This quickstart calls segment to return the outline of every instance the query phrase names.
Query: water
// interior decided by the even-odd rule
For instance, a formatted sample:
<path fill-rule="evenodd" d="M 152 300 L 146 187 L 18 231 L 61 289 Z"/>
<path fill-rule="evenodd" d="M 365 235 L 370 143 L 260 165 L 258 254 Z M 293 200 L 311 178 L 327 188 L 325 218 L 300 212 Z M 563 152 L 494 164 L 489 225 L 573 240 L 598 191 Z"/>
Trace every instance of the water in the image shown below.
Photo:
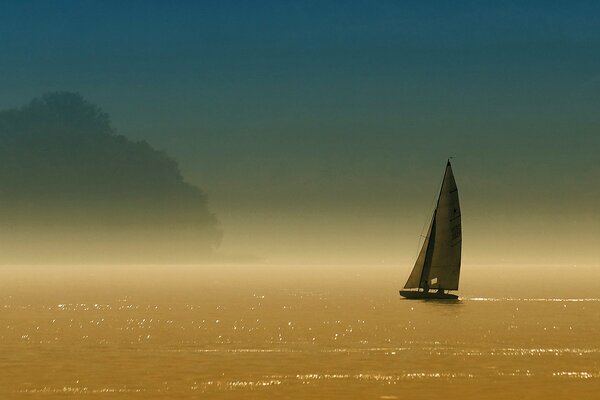
<path fill-rule="evenodd" d="M 524 277 L 521 269 L 476 269 L 463 273 L 460 302 L 404 301 L 396 294 L 406 271 L 386 266 L 272 266 L 4 267 L 0 268 L 0 399 L 98 398 L 102 399 L 271 398 L 323 398 L 424 399 L 451 396 L 455 398 L 592 398 L 600 389 L 600 298 L 593 296 L 598 272 L 591 267 L 585 271 L 590 280 L 581 287 L 563 284 L 572 271 L 564 267 L 542 268 Z M 520 275 L 519 285 L 513 279 Z"/>

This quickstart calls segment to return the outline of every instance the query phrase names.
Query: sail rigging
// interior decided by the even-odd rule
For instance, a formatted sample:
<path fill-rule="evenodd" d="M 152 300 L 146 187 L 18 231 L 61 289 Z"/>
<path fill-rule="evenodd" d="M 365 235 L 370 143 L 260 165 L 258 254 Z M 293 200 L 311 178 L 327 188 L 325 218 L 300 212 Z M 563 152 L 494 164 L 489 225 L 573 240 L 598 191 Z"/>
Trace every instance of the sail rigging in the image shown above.
<path fill-rule="evenodd" d="M 405 289 L 414 288 L 431 289 L 454 290 L 458 289 L 460 271 L 462 238 L 460 205 L 458 195 L 458 191 L 450 162 L 448 160 L 438 199 L 426 237 L 414 267 L 404 287 Z"/>

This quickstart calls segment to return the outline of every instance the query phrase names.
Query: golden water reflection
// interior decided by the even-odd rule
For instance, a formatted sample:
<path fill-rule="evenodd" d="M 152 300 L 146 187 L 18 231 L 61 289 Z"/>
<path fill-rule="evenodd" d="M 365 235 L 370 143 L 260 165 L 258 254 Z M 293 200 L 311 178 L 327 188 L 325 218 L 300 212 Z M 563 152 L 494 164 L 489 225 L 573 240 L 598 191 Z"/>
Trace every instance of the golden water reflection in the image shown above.
<path fill-rule="evenodd" d="M 403 300 L 398 298 L 393 269 L 380 268 L 371 278 L 348 274 L 345 269 L 331 268 L 308 277 L 299 271 L 279 275 L 271 268 L 249 270 L 206 267 L 137 267 L 126 270 L 114 267 L 91 267 L 87 272 L 70 268 L 1 270 L 4 292 L 0 299 L 0 398 L 140 398 L 265 398 L 270 397 L 315 398 L 435 398 L 450 390 L 467 398 L 502 398 L 534 393 L 552 398 L 577 395 L 586 398 L 600 389 L 600 300 L 591 297 L 485 296 L 465 293 L 460 302 L 448 303 Z"/>

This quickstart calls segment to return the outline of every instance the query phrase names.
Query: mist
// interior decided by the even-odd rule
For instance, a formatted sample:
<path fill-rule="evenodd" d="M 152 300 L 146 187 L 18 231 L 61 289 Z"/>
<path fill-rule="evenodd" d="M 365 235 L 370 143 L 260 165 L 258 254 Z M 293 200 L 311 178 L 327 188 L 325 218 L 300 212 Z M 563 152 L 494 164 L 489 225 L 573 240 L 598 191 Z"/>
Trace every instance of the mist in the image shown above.
<path fill-rule="evenodd" d="M 33 119 L 31 100 L 42 94 L 71 91 L 103 111 L 75 142 L 33 137 L 31 146 L 19 145 L 22 162 L 29 175 L 16 179 L 11 166 L 3 170 L 3 202 L 15 210 L 25 210 L 25 201 L 35 201 L 28 211 L 6 212 L 6 225 L 24 226 L 26 220 L 71 232 L 87 225 L 89 235 L 125 223 L 170 236 L 173 225 L 208 238 L 190 241 L 226 257 L 267 262 L 348 263 L 391 263 L 410 268 L 418 251 L 421 234 L 431 215 L 446 159 L 452 156 L 463 212 L 465 265 L 501 261 L 507 264 L 552 263 L 598 265 L 600 217 L 596 208 L 600 197 L 598 90 L 598 5 L 591 2 L 545 9 L 539 2 L 471 5 L 382 3 L 376 7 L 357 1 L 340 12 L 338 5 L 314 3 L 298 6 L 268 2 L 259 5 L 227 4 L 161 5 L 67 4 L 57 7 L 40 5 L 34 10 L 19 4 L 4 5 L 0 27 L 3 72 L 0 108 Z M 79 162 L 72 161 L 83 137 L 94 136 L 97 129 L 106 133 L 108 154 L 86 153 Z M 83 117 L 73 107 L 61 117 L 73 127 Z M 52 164 L 62 165 L 62 170 L 39 165 L 52 147 Z M 15 182 L 34 182 L 13 202 L 11 192 L 22 191 Z M 89 204 L 95 212 L 78 211 L 71 204 Z M 116 207 L 114 197 L 126 199 Z M 164 252 L 174 258 L 181 252 Z"/>
<path fill-rule="evenodd" d="M 134 398 L 439 399 L 458 394 L 467 399 L 591 398 L 600 391 L 600 208 L 600 1 L 400 1 L 396 0 L 122 1 L 0 1 L 0 363 L 0 398 Z"/>
<path fill-rule="evenodd" d="M 244 170 L 240 170 L 240 160 L 223 157 L 217 166 L 214 160 L 194 160 L 222 179 L 206 178 L 206 185 L 192 182 L 181 171 L 178 161 L 144 141 L 132 141 L 111 124 L 109 115 L 96 105 L 73 92 L 50 92 L 19 107 L 0 111 L 0 155 L 5 163 L 0 175 L 3 263 L 159 263 L 238 262 L 358 264 L 362 263 L 397 264 L 401 270 L 413 264 L 439 189 L 443 163 L 426 154 L 421 160 L 400 152 L 395 162 L 368 144 L 360 156 L 348 157 L 346 151 L 330 147 L 331 160 L 324 148 L 317 150 L 323 157 L 312 163 L 295 155 L 284 162 L 282 150 L 262 150 Z M 600 233 L 599 217 L 595 205 L 598 189 L 593 183 L 596 167 L 587 159 L 590 149 L 581 150 L 573 160 L 551 149 L 531 159 L 535 161 L 526 166 L 517 156 L 496 165 L 483 157 L 498 157 L 489 153 L 477 154 L 458 149 L 455 166 L 463 211 L 465 265 L 491 264 L 524 265 L 541 264 L 598 265 L 596 239 Z M 581 163 L 590 165 L 578 173 Z"/>
<path fill-rule="evenodd" d="M 69 262 L 89 263 L 113 261 L 118 263 L 202 260 L 213 253 L 221 238 L 217 217 L 209 211 L 206 197 L 201 189 L 184 181 L 176 161 L 142 141 L 135 142 L 115 133 L 107 114 L 77 93 L 65 92 L 51 92 L 33 100 L 22 107 L 0 111 L 0 157 L 4 161 L 0 174 L 0 217 L 3 223 L 0 228 L 3 250 L 0 260 L 7 263 L 16 262 L 52 263 Z"/>

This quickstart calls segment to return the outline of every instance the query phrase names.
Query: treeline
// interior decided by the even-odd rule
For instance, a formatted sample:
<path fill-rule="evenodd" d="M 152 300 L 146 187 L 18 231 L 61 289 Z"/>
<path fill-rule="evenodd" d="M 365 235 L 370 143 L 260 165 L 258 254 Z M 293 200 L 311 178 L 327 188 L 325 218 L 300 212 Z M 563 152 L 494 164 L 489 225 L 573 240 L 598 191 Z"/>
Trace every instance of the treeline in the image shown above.
<path fill-rule="evenodd" d="M 77 238 L 85 238 L 89 253 L 115 254 L 113 258 L 131 258 L 125 249 L 133 248 L 143 262 L 145 252 L 167 255 L 172 249 L 172 259 L 176 260 L 185 252 L 190 259 L 211 252 L 218 245 L 221 235 L 215 215 L 209 211 L 205 194 L 201 189 L 184 181 L 176 161 L 163 152 L 155 149 L 143 141 L 132 141 L 115 132 L 106 113 L 77 93 L 55 92 L 46 94 L 19 108 L 0 111 L 0 233 L 5 241 L 4 250 L 18 259 L 20 249 L 30 238 L 32 251 L 46 247 L 55 238 L 47 237 L 55 232 L 69 232 L 57 248 L 67 257 L 69 253 L 79 254 L 82 245 Z M 127 246 L 117 245 L 114 240 L 89 246 L 96 234 L 106 238 L 111 237 L 111 231 L 122 241 L 128 241 Z M 11 248 L 11 231 L 20 241 Z M 151 250 L 148 245 L 160 247 Z M 145 246 L 144 239 L 152 242 Z"/>

